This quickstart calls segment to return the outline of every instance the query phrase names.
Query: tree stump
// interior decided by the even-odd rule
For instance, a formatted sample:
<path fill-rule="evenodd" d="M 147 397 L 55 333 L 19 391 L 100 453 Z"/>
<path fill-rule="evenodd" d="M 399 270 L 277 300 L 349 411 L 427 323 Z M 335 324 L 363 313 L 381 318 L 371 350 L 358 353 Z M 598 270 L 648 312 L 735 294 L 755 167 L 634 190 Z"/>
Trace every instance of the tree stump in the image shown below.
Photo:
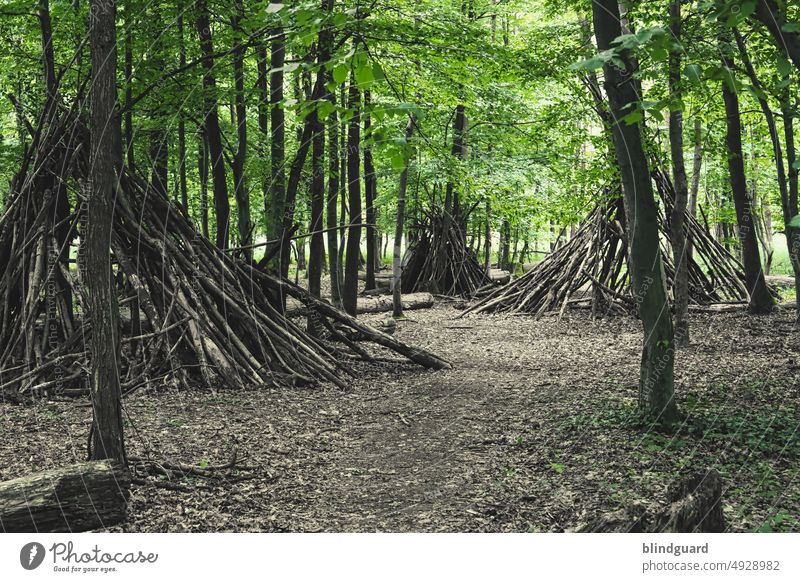
<path fill-rule="evenodd" d="M 106 460 L 81 463 L 76 465 L 44 471 L 0 483 L 0 530 L 7 532 L 75 532 L 107 527 L 125 521 L 130 478 L 127 469 Z"/>
<path fill-rule="evenodd" d="M 669 487 L 668 494 L 670 506 L 658 512 L 650 512 L 640 504 L 631 504 L 619 510 L 601 515 L 577 530 L 587 533 L 614 532 L 639 533 L 720 533 L 725 531 L 725 522 L 721 502 L 723 485 L 722 476 L 714 469 L 697 471 L 682 478 Z"/>

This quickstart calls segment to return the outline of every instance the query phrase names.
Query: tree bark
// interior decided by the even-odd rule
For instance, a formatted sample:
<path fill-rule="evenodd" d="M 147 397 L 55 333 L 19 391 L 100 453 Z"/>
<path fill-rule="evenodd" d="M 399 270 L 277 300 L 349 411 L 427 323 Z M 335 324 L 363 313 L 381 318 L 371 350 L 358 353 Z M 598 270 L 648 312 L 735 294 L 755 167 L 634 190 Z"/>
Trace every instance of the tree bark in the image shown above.
<path fill-rule="evenodd" d="M 285 201 L 285 115 L 282 104 L 284 93 L 283 89 L 284 81 L 283 69 L 285 62 L 285 35 L 282 27 L 273 31 L 273 39 L 271 43 L 270 103 L 271 149 L 271 163 L 270 200 L 272 209 L 268 239 L 275 240 L 281 236 Z"/>
<path fill-rule="evenodd" d="M 644 341 L 639 388 L 639 404 L 641 409 L 656 418 L 657 422 L 669 424 L 677 420 L 678 413 L 673 394 L 674 339 L 658 237 L 658 211 L 655 203 L 647 159 L 643 148 L 640 123 L 628 124 L 620 122 L 613 125 L 613 139 L 623 185 L 627 218 L 629 253 L 629 270 L 634 296 L 637 302 L 644 329 Z M 629 51 L 620 51 L 619 56 L 624 64 L 623 70 L 610 61 L 604 65 L 606 90 L 611 112 L 615 119 L 621 119 L 627 110 L 638 102 L 636 91 L 625 72 L 633 70 Z M 593 0 L 593 22 L 599 50 L 611 49 L 613 40 L 621 35 L 619 6 L 616 0 Z"/>
<path fill-rule="evenodd" d="M 348 135 L 346 156 L 347 160 L 348 200 L 350 220 L 349 224 L 345 262 L 345 271 L 343 295 L 343 306 L 346 312 L 351 315 L 356 316 L 358 284 L 358 275 L 361 235 L 361 221 L 360 160 L 360 93 L 356 84 L 355 75 L 351 73 L 348 107 L 353 113 L 348 126 Z"/>
<path fill-rule="evenodd" d="M 731 71 L 731 78 L 724 81 L 722 88 L 726 114 L 726 141 L 728 152 L 728 164 L 730 179 L 736 214 L 747 288 L 750 295 L 748 309 L 752 313 L 770 313 L 774 305 L 774 301 L 766 285 L 761 263 L 751 206 L 747 193 L 742 146 L 740 113 L 738 96 L 732 86 L 733 80 Z M 733 70 L 733 63 L 728 51 L 725 40 L 721 39 L 721 51 L 724 65 L 729 71 Z"/>
<path fill-rule="evenodd" d="M 92 61 L 91 106 L 90 119 L 91 125 L 90 174 L 86 186 L 86 198 L 88 202 L 87 232 L 83 243 L 83 271 L 82 284 L 88 297 L 87 314 L 92 326 L 90 384 L 93 419 L 90 459 L 113 459 L 125 465 L 126 460 L 123 435 L 119 370 L 119 316 L 112 276 L 110 254 L 116 182 L 115 171 L 121 170 L 121 160 L 114 160 L 114 152 L 120 151 L 117 146 L 121 138 L 120 120 L 115 109 L 117 95 L 116 72 L 117 61 L 116 42 L 116 0 L 91 0 L 90 39 Z"/>
<path fill-rule="evenodd" d="M 336 228 L 339 224 L 337 208 L 340 185 L 339 121 L 335 109 L 329 117 L 328 129 L 329 133 L 328 145 L 329 151 L 329 173 L 327 193 L 326 215 L 329 267 L 331 286 L 331 302 L 338 308 L 342 308 L 342 288 L 341 263 L 339 253 L 339 232 Z M 332 104 L 336 104 L 336 91 L 331 91 L 328 97 Z"/>
<path fill-rule="evenodd" d="M 394 237 L 392 271 L 393 317 L 398 318 L 403 316 L 402 290 L 402 240 L 405 222 L 406 197 L 410 156 L 406 156 L 404 167 L 401 173 L 398 191 L 397 212 Z M 410 147 L 410 143 L 413 133 L 416 121 L 414 114 L 411 114 L 405 130 L 405 136 L 406 148 Z"/>
<path fill-rule="evenodd" d="M 216 245 L 223 249 L 228 248 L 229 241 L 230 205 L 228 198 L 228 193 L 226 173 L 218 111 L 216 84 L 216 79 L 214 75 L 213 42 L 206 0 L 198 0 L 197 5 L 198 14 L 196 25 L 199 35 L 203 66 L 205 70 L 203 78 L 205 109 L 203 114 L 214 189 L 214 201 L 216 224 Z"/>
<path fill-rule="evenodd" d="M 112 526 L 125 520 L 130 477 L 128 471 L 120 465 L 104 460 L 100 460 L 44 471 L 0 483 L 0 530 L 6 533 L 21 532 L 29 533 L 62 532 L 74 533 Z"/>
<path fill-rule="evenodd" d="M 325 208 L 325 171 L 324 164 L 325 142 L 325 126 L 320 119 L 316 107 L 311 111 L 312 139 L 311 215 L 310 228 L 311 232 L 310 251 L 308 270 L 309 292 L 317 297 L 321 297 L 321 280 L 325 257 L 323 226 L 323 216 Z M 322 87 L 327 80 L 326 65 L 330 58 L 332 35 L 330 28 L 326 26 L 321 29 L 318 36 L 318 49 L 317 62 L 319 69 L 317 73 L 317 85 Z M 328 13 L 332 12 L 333 0 L 324 0 L 322 8 Z M 324 99 L 330 98 L 326 92 Z M 309 320 L 309 328 L 313 325 Z"/>
<path fill-rule="evenodd" d="M 688 203 L 688 184 L 683 155 L 683 115 L 681 109 L 674 109 L 669 115 L 669 134 L 675 196 L 670 222 L 672 247 L 675 273 L 673 286 L 675 323 L 675 343 L 677 347 L 685 347 L 689 345 L 688 305 L 689 301 L 688 276 L 687 230 L 685 223 L 685 215 Z M 672 97 L 679 96 L 681 77 L 681 49 L 670 50 L 669 61 L 669 90 Z M 681 36 L 681 23 L 680 0 L 672 0 L 669 10 L 669 27 L 673 39 L 679 43 Z"/>
<path fill-rule="evenodd" d="M 364 173 L 366 228 L 366 279 L 365 290 L 371 290 L 375 288 L 376 254 L 376 214 L 375 210 L 376 186 L 376 178 L 371 145 L 367 145 L 364 149 Z M 371 100 L 370 90 L 364 90 L 364 137 L 369 140 L 371 128 L 371 117 L 369 111 Z"/>
<path fill-rule="evenodd" d="M 250 214 L 250 203 L 245 171 L 248 148 L 247 123 L 244 82 L 244 49 L 242 45 L 244 35 L 241 26 L 241 20 L 244 16 L 244 10 L 242 0 L 236 0 L 232 21 L 234 49 L 233 54 L 234 88 L 234 104 L 237 133 L 237 147 L 232 164 L 235 196 L 237 207 L 237 224 L 239 235 L 240 246 L 245 247 L 243 254 L 246 261 L 252 261 L 252 249 L 247 247 L 252 246 L 252 228 Z"/>

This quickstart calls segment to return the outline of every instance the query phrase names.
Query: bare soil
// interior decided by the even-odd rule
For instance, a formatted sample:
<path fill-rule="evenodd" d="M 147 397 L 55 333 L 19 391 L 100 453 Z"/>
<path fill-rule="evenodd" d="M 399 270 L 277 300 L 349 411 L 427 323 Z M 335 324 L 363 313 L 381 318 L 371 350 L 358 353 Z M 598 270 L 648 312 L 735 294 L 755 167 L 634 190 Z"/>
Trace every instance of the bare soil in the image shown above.
<path fill-rule="evenodd" d="M 692 346 L 676 355 L 676 393 L 687 420 L 670 435 L 654 431 L 635 413 L 641 336 L 640 322 L 623 316 L 593 322 L 586 311 L 570 311 L 561 319 L 478 316 L 457 320 L 460 304 L 441 302 L 433 309 L 411 312 L 395 332 L 404 340 L 430 349 L 452 361 L 453 370 L 434 372 L 395 363 L 360 364 L 347 391 L 330 386 L 188 393 L 167 389 L 137 392 L 125 401 L 127 446 L 131 455 L 202 467 L 225 464 L 236 451 L 238 469 L 220 471 L 217 478 L 186 477 L 167 483 L 166 478 L 141 475 L 132 492 L 128 523 L 111 529 L 136 532 L 277 531 L 371 532 L 376 531 L 561 531 L 575 529 L 595 515 L 635 501 L 656 507 L 664 503 L 667 486 L 682 472 L 706 466 L 717 467 L 726 482 L 724 513 L 731 531 L 800 531 L 800 435 L 800 338 L 793 328 L 793 310 L 756 318 L 743 313 L 694 313 L 691 318 Z M 0 403 L 0 481 L 84 459 L 92 410 L 76 400 L 40 401 L 28 406 Z M 364 316 L 377 323 L 386 316 Z"/>

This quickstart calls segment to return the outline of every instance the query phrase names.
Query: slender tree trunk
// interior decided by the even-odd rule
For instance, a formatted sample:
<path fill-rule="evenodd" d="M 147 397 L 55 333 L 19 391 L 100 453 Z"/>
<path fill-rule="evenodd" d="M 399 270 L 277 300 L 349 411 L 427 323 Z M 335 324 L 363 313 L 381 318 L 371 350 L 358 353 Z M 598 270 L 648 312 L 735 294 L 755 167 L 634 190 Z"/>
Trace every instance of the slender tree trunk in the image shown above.
<path fill-rule="evenodd" d="M 209 162 L 208 141 L 203 127 L 200 127 L 198 133 L 198 153 L 199 151 L 198 165 L 200 189 L 200 217 L 202 233 L 205 238 L 210 238 L 209 229 L 208 179 L 209 175 Z"/>
<path fill-rule="evenodd" d="M 748 198 L 742 148 L 741 125 L 738 96 L 727 81 L 722 86 L 726 115 L 728 162 L 731 186 L 735 206 L 747 288 L 750 294 L 748 310 L 752 313 L 768 313 L 773 309 L 774 301 L 766 285 L 761 263 L 751 205 Z M 732 71 L 732 58 L 727 54 L 728 48 L 723 38 L 720 48 L 723 56 L 723 65 Z"/>
<path fill-rule="evenodd" d="M 240 245 L 244 247 L 250 247 L 252 243 L 252 228 L 250 214 L 250 203 L 245 171 L 248 151 L 247 118 L 244 83 L 244 49 L 241 45 L 244 40 L 244 35 L 241 29 L 241 20 L 244 16 L 244 10 L 242 0 L 236 0 L 234 9 L 235 13 L 232 20 L 234 49 L 233 54 L 234 88 L 234 104 L 237 133 L 237 147 L 233 161 L 233 168 L 234 189 L 237 208 L 237 223 Z M 242 254 L 247 262 L 252 261 L 252 248 L 245 248 Z"/>
<path fill-rule="evenodd" d="M 270 135 L 269 131 L 270 99 L 268 85 L 269 67 L 266 48 L 263 43 L 257 43 L 256 48 L 257 70 L 258 75 L 256 85 L 258 93 L 258 107 L 259 145 L 259 153 L 262 158 L 267 158 L 269 150 Z M 268 239 L 270 234 L 271 214 L 270 191 L 270 175 L 265 171 L 261 177 L 264 214 L 263 223 L 267 230 Z"/>
<path fill-rule="evenodd" d="M 403 317 L 401 289 L 402 285 L 402 240 L 404 229 L 406 205 L 406 197 L 408 178 L 408 168 L 410 161 L 410 156 L 406 156 L 404 167 L 401 173 L 398 192 L 397 214 L 395 227 L 392 264 L 393 317 L 398 318 Z M 414 115 L 410 114 L 405 133 L 406 147 L 410 147 L 410 142 L 412 138 L 416 121 Z"/>
<path fill-rule="evenodd" d="M 348 107 L 353 113 L 348 126 L 347 155 L 347 176 L 348 184 L 350 225 L 348 231 L 345 265 L 345 273 L 343 295 L 343 305 L 346 312 L 352 316 L 356 316 L 356 310 L 358 286 L 358 275 L 361 237 L 361 221 L 360 160 L 360 113 L 361 105 L 360 93 L 356 83 L 354 74 L 351 74 Z"/>
<path fill-rule="evenodd" d="M 757 0 L 755 10 L 752 16 L 766 26 L 773 37 L 780 51 L 788 56 L 800 72 L 800 36 L 796 28 L 792 29 L 785 13 L 785 8 L 780 8 L 774 0 Z M 781 3 L 785 7 L 793 3 L 790 1 Z"/>
<path fill-rule="evenodd" d="M 282 232 L 285 204 L 285 114 L 282 106 L 284 78 L 283 69 L 285 62 L 285 37 L 283 29 L 279 28 L 273 31 L 273 39 L 271 45 L 270 100 L 271 152 L 271 165 L 270 198 L 272 210 L 268 238 L 272 240 L 278 239 Z"/>
<path fill-rule="evenodd" d="M 132 35 L 133 31 L 132 20 L 132 0 L 126 0 L 125 7 L 125 27 L 124 40 L 125 44 L 124 55 L 125 101 L 125 132 L 126 163 L 129 169 L 134 170 L 135 164 L 133 130 L 133 110 L 131 106 L 132 98 Z"/>
<path fill-rule="evenodd" d="M 329 133 L 328 145 L 329 151 L 329 171 L 326 215 L 329 267 L 331 286 L 331 303 L 338 308 L 342 308 L 341 282 L 341 263 L 339 253 L 339 232 L 336 228 L 339 224 L 337 207 L 340 185 L 339 121 L 335 109 L 329 117 L 328 129 Z M 335 91 L 331 91 L 327 98 L 336 106 L 336 96 Z"/>
<path fill-rule="evenodd" d="M 692 176 L 689 197 L 689 213 L 692 218 L 696 218 L 697 214 L 697 204 L 703 157 L 702 125 L 699 118 L 695 116 L 694 125 L 694 146 Z M 687 257 L 693 258 L 693 242 L 690 236 L 687 240 Z"/>
<path fill-rule="evenodd" d="M 784 212 L 784 217 L 790 216 L 789 223 L 785 223 L 785 232 L 790 259 L 795 275 L 796 307 L 796 326 L 800 326 L 800 228 L 791 225 L 791 220 L 798 215 L 798 173 L 800 172 L 796 166 L 796 150 L 793 129 L 793 117 L 788 88 L 784 93 L 781 104 L 781 108 L 784 126 L 784 135 L 786 147 L 786 161 L 788 169 L 788 195 L 787 208 Z"/>
<path fill-rule="evenodd" d="M 228 191 L 226 173 L 218 111 L 216 80 L 214 75 L 213 44 L 208 11 L 205 0 L 199 0 L 197 4 L 198 15 L 196 25 L 199 35 L 204 71 L 203 82 L 205 107 L 204 116 L 205 128 L 214 188 L 214 201 L 216 224 L 216 245 L 220 248 L 228 248 L 229 240 L 230 206 L 228 198 Z"/>
<path fill-rule="evenodd" d="M 688 257 L 687 248 L 688 240 L 685 218 L 688 202 L 688 184 L 683 155 L 683 115 L 680 108 L 670 112 L 669 121 L 669 131 L 675 198 L 671 214 L 671 239 L 675 271 L 674 283 L 675 343 L 677 347 L 686 347 L 690 344 L 689 334 L 688 311 L 689 296 L 688 281 Z M 681 80 L 681 49 L 670 50 L 669 61 L 669 93 L 674 96 L 679 93 Z M 672 38 L 679 43 L 681 36 L 681 23 L 680 0 L 671 0 L 669 25 Z"/>
<path fill-rule="evenodd" d="M 671 424 L 679 417 L 673 394 L 674 339 L 658 237 L 658 211 L 655 203 L 648 164 L 642 141 L 640 123 L 628 124 L 619 123 L 613 125 L 613 139 L 622 180 L 627 216 L 629 251 L 629 271 L 634 296 L 637 302 L 644 329 L 644 338 L 639 389 L 639 401 L 641 409 L 656 417 L 660 423 Z M 638 96 L 628 77 L 610 60 L 604 67 L 606 90 L 612 114 L 619 120 L 638 100 Z M 593 22 L 599 50 L 610 50 L 613 40 L 621 35 L 619 7 L 616 0 L 593 0 Z M 626 70 L 633 70 L 629 51 L 619 53 Z"/>
<path fill-rule="evenodd" d="M 376 179 L 371 146 L 367 145 L 364 149 L 364 177 L 366 212 L 366 282 L 365 289 L 370 290 L 375 289 L 376 243 L 376 215 L 374 206 L 376 194 Z M 371 128 L 371 117 L 369 111 L 371 100 L 370 90 L 364 90 L 364 138 L 369 140 Z"/>
<path fill-rule="evenodd" d="M 486 216 L 485 225 L 484 254 L 484 271 L 488 274 L 491 268 L 491 202 L 487 195 L 485 203 L 485 212 Z"/>
<path fill-rule="evenodd" d="M 186 164 L 186 136 L 185 121 L 182 112 L 179 112 L 178 136 L 179 160 L 179 178 L 180 196 L 181 204 L 187 217 L 189 213 L 188 190 Z M 184 26 L 183 15 L 179 14 L 177 19 L 180 46 L 179 47 L 179 66 L 182 67 L 186 66 L 186 53 L 184 35 Z"/>
<path fill-rule="evenodd" d="M 126 460 L 123 434 L 119 369 L 119 339 L 117 299 L 113 284 L 110 255 L 116 181 L 115 171 L 121 169 L 121 159 L 115 163 L 114 153 L 120 150 L 117 141 L 121 140 L 120 121 L 115 110 L 117 96 L 116 73 L 117 58 L 116 47 L 116 0 L 91 0 L 90 41 L 92 59 L 91 110 L 90 116 L 91 128 L 91 174 L 87 183 L 88 216 L 83 258 L 85 273 L 83 284 L 88 298 L 87 315 L 92 324 L 91 343 L 91 398 L 93 415 L 91 459 L 113 459 L 124 464 Z"/>
<path fill-rule="evenodd" d="M 313 296 L 321 297 L 321 280 L 323 268 L 325 261 L 325 253 L 323 229 L 323 216 L 325 209 L 325 172 L 324 163 L 325 141 L 325 126 L 319 118 L 318 112 L 315 108 L 311 113 L 312 137 L 311 219 L 310 224 L 311 235 L 308 271 L 309 290 Z M 322 87 L 327 80 L 326 65 L 330 57 L 330 47 L 332 39 L 332 33 L 328 27 L 324 27 L 319 33 L 317 62 L 319 66 L 317 84 Z M 333 6 L 333 0 L 325 0 L 322 7 L 326 12 L 331 13 Z M 313 329 L 313 322 L 309 319 L 309 328 Z M 327 89 L 323 98 L 329 99 Z"/>

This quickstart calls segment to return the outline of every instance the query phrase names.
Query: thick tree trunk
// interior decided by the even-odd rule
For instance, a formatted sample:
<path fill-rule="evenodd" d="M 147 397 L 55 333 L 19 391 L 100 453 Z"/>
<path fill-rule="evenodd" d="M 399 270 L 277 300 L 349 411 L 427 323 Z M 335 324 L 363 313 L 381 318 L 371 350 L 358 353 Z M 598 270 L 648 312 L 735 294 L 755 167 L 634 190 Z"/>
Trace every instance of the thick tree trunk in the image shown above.
<path fill-rule="evenodd" d="M 618 123 L 613 126 L 613 138 L 622 180 L 627 216 L 629 251 L 629 270 L 633 293 L 638 305 L 644 329 L 644 342 L 641 365 L 639 396 L 640 408 L 657 418 L 658 422 L 668 424 L 679 418 L 673 392 L 674 339 L 658 237 L 658 212 L 654 199 L 651 179 L 639 123 L 630 124 Z M 638 103 L 638 96 L 628 77 L 611 61 L 604 66 L 606 89 L 612 114 L 617 119 L 624 117 L 626 110 Z M 611 49 L 613 40 L 621 35 L 619 7 L 616 0 L 593 0 L 593 18 L 598 47 L 601 51 Z M 629 54 L 625 50 L 619 54 L 627 70 L 633 70 Z"/>
<path fill-rule="evenodd" d="M 203 56 L 203 66 L 205 70 L 203 79 L 205 110 L 203 114 L 214 189 L 214 201 L 216 224 L 216 245 L 220 248 L 228 248 L 229 240 L 230 207 L 221 132 L 219 122 L 216 83 L 214 74 L 213 43 L 206 0 L 199 0 L 197 4 L 198 15 L 196 25 L 199 34 L 201 51 Z"/>
<path fill-rule="evenodd" d="M 91 107 L 90 119 L 91 123 L 90 175 L 86 188 L 88 211 L 85 240 L 82 241 L 82 285 L 88 301 L 87 317 L 91 322 L 91 353 L 90 384 L 93 419 L 90 458 L 95 459 L 113 459 L 124 464 L 126 460 L 123 435 L 119 370 L 119 337 L 117 297 L 113 285 L 110 254 L 116 183 L 116 171 L 120 171 L 122 159 L 114 160 L 114 152 L 122 151 L 116 146 L 121 140 L 120 120 L 115 110 L 117 95 L 116 72 L 117 59 L 116 46 L 116 0 L 91 0 L 90 39 L 92 60 Z"/>
<path fill-rule="evenodd" d="M 683 155 L 683 116 L 680 108 L 670 112 L 669 121 L 669 131 L 675 198 L 670 219 L 672 249 L 675 272 L 673 285 L 675 324 L 675 342 L 677 347 L 685 347 L 689 345 L 688 304 L 689 300 L 688 277 L 687 229 L 685 223 L 685 215 L 688 203 L 688 184 Z M 680 89 L 681 75 L 681 49 L 670 50 L 669 63 L 669 89 L 671 95 L 676 95 Z M 680 0 L 672 0 L 670 7 L 670 31 L 674 40 L 679 43 L 681 36 L 681 23 Z"/>
<path fill-rule="evenodd" d="M 728 152 L 728 164 L 730 180 L 737 218 L 747 289 L 750 296 L 748 308 L 751 313 L 767 313 L 773 310 L 774 301 L 766 285 L 761 263 L 751 205 L 748 198 L 742 148 L 741 125 L 738 96 L 726 80 L 722 88 L 726 114 L 726 141 Z M 732 58 L 726 54 L 728 48 L 722 40 L 723 65 L 732 71 Z"/>
<path fill-rule="evenodd" d="M 0 532 L 13 533 L 78 532 L 108 527 L 124 521 L 126 517 L 128 491 L 130 484 L 130 475 L 123 466 L 104 460 L 99 460 L 40 472 L 0 483 Z"/>
<path fill-rule="evenodd" d="M 364 147 L 364 185 L 365 189 L 366 241 L 367 248 L 366 255 L 366 279 L 365 290 L 375 289 L 376 251 L 376 214 L 374 205 L 376 196 L 376 178 L 371 146 Z M 364 90 L 364 138 L 369 140 L 371 128 L 371 117 L 369 111 L 371 96 L 369 90 Z"/>
<path fill-rule="evenodd" d="M 351 315 L 356 315 L 358 284 L 358 275 L 361 237 L 361 221 L 360 160 L 360 113 L 361 105 L 360 93 L 355 80 L 355 76 L 351 74 L 349 93 L 349 107 L 353 114 L 348 125 L 347 160 L 348 199 L 350 223 L 348 233 L 345 263 L 345 273 L 343 295 L 343 306 L 346 312 Z"/>
<path fill-rule="evenodd" d="M 405 222 L 407 185 L 408 181 L 408 169 L 411 156 L 407 156 L 401 173 L 398 191 L 397 214 L 395 228 L 392 261 L 393 316 L 398 318 L 403 316 L 403 305 L 401 292 L 402 286 L 402 240 Z M 412 113 L 406 127 L 405 135 L 406 147 L 410 147 L 410 143 L 416 122 L 415 117 Z"/>
<path fill-rule="evenodd" d="M 127 0 L 125 4 L 125 32 L 124 67 L 125 89 L 125 129 L 124 134 L 125 138 L 126 158 L 126 163 L 129 169 L 133 170 L 135 166 L 133 131 L 133 108 L 131 107 L 132 97 L 133 63 L 132 60 L 132 36 L 133 32 L 132 17 L 133 10 L 131 5 L 133 0 Z"/>

